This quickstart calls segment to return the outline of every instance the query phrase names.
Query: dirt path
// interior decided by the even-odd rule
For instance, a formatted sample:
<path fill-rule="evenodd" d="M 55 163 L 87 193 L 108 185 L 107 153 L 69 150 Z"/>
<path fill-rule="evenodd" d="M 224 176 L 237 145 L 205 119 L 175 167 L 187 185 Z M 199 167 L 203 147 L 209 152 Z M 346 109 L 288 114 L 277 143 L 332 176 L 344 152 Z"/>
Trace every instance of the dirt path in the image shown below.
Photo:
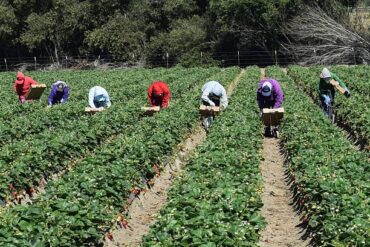
<path fill-rule="evenodd" d="M 292 196 L 285 178 L 285 171 L 283 158 L 280 152 L 278 139 L 274 138 L 264 138 L 263 145 L 263 154 L 264 160 L 261 162 L 260 167 L 264 183 L 264 192 L 262 196 L 263 206 L 261 212 L 267 222 L 267 227 L 262 233 L 260 244 L 262 247 L 266 246 L 273 247 L 293 247 L 308 246 L 309 240 L 304 241 L 300 239 L 304 232 L 304 229 L 296 227 L 301 223 L 299 217 L 292 206 Z M 261 77 L 265 77 L 265 69 L 260 68 Z"/>
<path fill-rule="evenodd" d="M 291 205 L 292 200 L 290 191 L 285 179 L 285 170 L 283 166 L 283 159 L 279 151 L 279 147 L 278 140 L 274 138 L 265 138 L 263 144 L 263 150 L 264 160 L 260 165 L 264 183 L 264 191 L 262 199 L 264 205 L 261 213 L 266 219 L 268 224 L 265 230 L 262 234 L 262 238 L 260 244 L 262 247 L 266 246 L 273 247 L 282 247 L 287 246 L 291 247 L 308 246 L 309 241 L 304 241 L 299 238 L 303 235 L 302 229 L 295 226 L 301 223 L 299 217 Z"/>
<path fill-rule="evenodd" d="M 241 71 L 230 84 L 227 89 L 227 94 L 229 98 L 232 94 L 237 84 L 241 78 L 244 74 L 245 73 L 245 69 L 242 69 Z"/>
<path fill-rule="evenodd" d="M 166 166 L 159 177 L 155 178 L 154 184 L 151 190 L 139 196 L 139 200 L 134 200 L 130 206 L 128 212 L 128 220 L 129 228 L 115 229 L 112 234 L 113 240 L 106 239 L 104 245 L 105 247 L 122 246 L 139 246 L 142 240 L 142 237 L 148 233 L 151 225 L 155 222 L 159 210 L 166 204 L 168 191 L 174 180 L 182 170 L 182 168 L 188 161 L 187 159 L 195 148 L 206 139 L 206 133 L 201 126 L 197 126 L 186 140 L 177 146 L 181 147 L 178 153 L 173 157 L 174 161 L 171 165 Z M 229 85 L 227 91 L 228 96 L 230 96 L 241 78 L 245 72 L 244 68 Z"/>

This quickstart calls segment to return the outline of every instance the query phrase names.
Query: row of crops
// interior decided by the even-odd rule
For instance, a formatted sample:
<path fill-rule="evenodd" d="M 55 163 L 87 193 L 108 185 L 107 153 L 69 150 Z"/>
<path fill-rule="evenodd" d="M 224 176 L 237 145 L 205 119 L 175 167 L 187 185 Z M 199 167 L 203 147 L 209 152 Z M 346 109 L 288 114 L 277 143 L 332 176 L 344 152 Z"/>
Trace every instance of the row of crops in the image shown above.
<path fill-rule="evenodd" d="M 369 69 L 362 66 L 354 68 L 342 67 L 333 67 L 331 70 L 339 76 L 345 82 L 352 93 L 350 98 L 341 97 L 341 95 L 337 95 L 335 98 L 335 112 L 338 124 L 343 127 L 353 135 L 355 140 L 362 148 L 366 148 L 369 144 L 370 134 L 370 85 L 369 80 L 370 76 Z M 299 85 L 301 89 L 308 93 L 317 102 L 319 102 L 318 83 L 318 76 L 322 67 L 303 68 L 298 66 L 293 66 L 289 68 L 288 73 Z"/>
<path fill-rule="evenodd" d="M 164 70 L 152 73 L 147 72 L 139 73 L 135 78 L 133 74 L 127 76 L 123 83 L 131 82 L 123 91 L 129 96 L 120 97 L 120 84 L 112 93 L 112 97 L 115 103 L 110 110 L 94 116 L 82 116 L 81 111 L 84 107 L 84 99 L 75 105 L 71 102 L 67 105 L 58 106 L 46 112 L 42 107 L 37 118 L 33 113 L 17 116 L 11 121 L 20 121 L 19 118 L 25 118 L 25 122 L 21 127 L 26 131 L 34 126 L 30 118 L 43 119 L 38 123 L 44 126 L 38 133 L 30 134 L 24 133 L 24 138 L 9 137 L 12 142 L 7 142 L 0 147 L 1 152 L 0 159 L 0 170 L 3 175 L 0 179 L 0 198 L 15 201 L 23 196 L 22 191 L 32 191 L 34 187 L 39 185 L 41 180 L 47 180 L 54 174 L 70 168 L 78 158 L 82 158 L 92 151 L 105 144 L 110 137 L 120 133 L 129 133 L 135 127 L 135 123 L 140 120 L 139 107 L 146 102 L 145 91 L 150 82 L 159 77 L 166 79 L 172 89 L 173 94 L 181 98 L 184 91 L 196 81 L 204 79 L 211 74 L 217 72 L 216 68 L 207 70 L 198 70 L 191 73 L 185 70 L 174 70 L 164 76 Z M 63 111 L 71 106 L 77 115 L 68 122 L 69 112 Z M 117 84 L 116 80 L 110 79 L 102 83 L 107 88 L 114 87 L 109 84 Z M 50 121 L 49 116 L 56 120 Z M 45 126 L 47 121 L 50 127 Z M 37 107 L 37 103 L 31 106 Z M 80 93 L 85 93 L 82 89 Z"/>
<path fill-rule="evenodd" d="M 259 240 L 259 232 L 263 227 L 265 223 L 259 212 L 262 205 L 261 196 L 262 180 L 259 170 L 259 164 L 261 160 L 260 152 L 262 144 L 262 140 L 260 132 L 260 121 L 256 118 L 257 108 L 254 97 L 248 97 L 255 93 L 255 83 L 259 78 L 259 69 L 255 67 L 249 69 L 236 88 L 236 92 L 232 95 L 229 108 L 214 124 L 211 131 L 206 140 L 198 149 L 192 160 L 187 165 L 183 174 L 176 182 L 169 193 L 169 200 L 166 207 L 162 210 L 157 222 L 153 226 L 149 234 L 145 237 L 143 246 L 252 246 L 257 244 Z"/>
<path fill-rule="evenodd" d="M 146 70 L 142 69 L 111 71 L 71 71 L 30 74 L 37 80 L 50 86 L 57 79 L 66 80 L 72 89 L 69 103 L 45 109 L 46 95 L 39 102 L 18 106 L 11 86 L 15 74 L 5 73 L 0 75 L 0 86 L 0 94 L 4 100 L 0 114 L 0 204 L 8 207 L 0 207 L 0 246 L 66 246 L 101 245 L 112 230 L 130 222 L 127 210 L 132 201 L 132 196 L 146 189 L 158 170 L 168 164 L 178 145 L 200 121 L 198 111 L 200 91 L 205 80 L 218 80 L 226 87 L 240 72 L 239 68 L 196 68 L 192 69 L 175 68 Z M 261 158 L 262 128 L 255 99 L 255 91 L 260 74 L 256 66 L 247 69 L 234 91 L 228 108 L 214 122 L 205 142 L 197 148 L 182 174 L 175 182 L 169 193 L 168 203 L 161 211 L 157 221 L 143 241 L 143 246 L 254 246 L 258 244 L 261 230 L 267 224 L 260 214 L 262 182 L 259 169 Z M 280 80 L 284 91 L 286 115 L 281 127 L 281 140 L 297 208 L 301 211 L 302 219 L 313 239 L 319 246 L 369 246 L 370 215 L 368 202 L 369 192 L 369 158 L 367 153 L 356 150 L 354 146 L 336 126 L 332 125 L 309 96 L 316 97 L 319 68 L 290 67 L 288 77 L 277 66 L 266 69 L 266 75 Z M 366 67 L 350 68 L 337 68 L 333 71 L 347 82 L 352 94 L 351 98 L 335 97 L 338 104 L 337 114 L 360 138 L 368 140 L 369 96 L 365 79 L 368 74 Z M 140 116 L 140 107 L 146 103 L 146 89 L 152 81 L 161 79 L 169 84 L 173 97 L 169 108 L 149 118 Z M 87 103 L 87 94 L 90 86 L 101 85 L 107 89 L 113 101 L 112 108 L 92 116 L 81 114 Z M 24 204 L 24 195 L 31 195 L 31 203 Z M 32 197 L 41 185 L 43 191 Z"/>
<path fill-rule="evenodd" d="M 282 133 L 281 142 L 284 148 L 296 204 L 302 214 L 302 222 L 307 225 L 307 230 L 312 236 L 315 242 L 322 246 L 369 246 L 370 214 L 369 203 L 370 187 L 368 182 L 369 174 L 369 159 L 365 152 L 358 151 L 339 129 L 330 123 L 320 110 L 305 93 L 300 90 L 302 83 L 296 83 L 289 77 L 284 74 L 279 67 L 267 68 L 266 75 L 272 77 L 277 78 L 281 83 L 286 96 L 284 104 L 287 113 L 282 126 Z M 296 72 L 300 68 L 295 67 Z M 302 72 L 307 69 L 301 68 Z"/>
<path fill-rule="evenodd" d="M 95 245 L 103 241 L 104 237 L 116 223 L 117 216 L 127 208 L 128 199 L 133 188 L 145 188 L 143 180 L 147 180 L 154 175 L 153 164 L 161 164 L 173 151 L 177 145 L 198 121 L 199 93 L 202 85 L 206 79 L 217 79 L 225 83 L 231 82 L 240 69 L 231 68 L 223 71 L 199 69 L 185 75 L 177 73 L 176 80 L 169 84 L 174 95 L 178 95 L 171 103 L 171 107 L 151 118 L 142 118 L 134 124 L 123 126 L 124 130 L 115 137 L 109 144 L 101 146 L 95 150 L 93 154 L 85 157 L 76 163 L 74 167 L 60 179 L 47 183 L 46 191 L 34 200 L 32 205 L 18 205 L 8 208 L 0 214 L 0 242 L 10 246 L 79 246 L 89 243 Z M 123 106 L 115 110 L 129 119 L 137 115 L 134 111 L 126 111 Z M 130 108 L 138 108 L 137 104 L 132 104 Z"/>

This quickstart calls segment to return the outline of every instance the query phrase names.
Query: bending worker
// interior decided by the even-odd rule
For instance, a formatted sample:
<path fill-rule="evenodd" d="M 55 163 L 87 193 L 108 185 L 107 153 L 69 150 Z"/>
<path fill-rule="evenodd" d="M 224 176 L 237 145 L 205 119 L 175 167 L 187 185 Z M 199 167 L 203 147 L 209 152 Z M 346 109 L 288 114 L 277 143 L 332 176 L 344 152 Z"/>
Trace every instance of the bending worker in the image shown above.
<path fill-rule="evenodd" d="M 170 90 L 168 86 L 165 82 L 159 81 L 154 81 L 149 87 L 147 93 L 148 99 L 151 107 L 152 106 L 159 106 L 162 108 L 166 108 L 168 107 L 171 96 Z"/>
<path fill-rule="evenodd" d="M 33 85 L 37 85 L 38 83 L 30 77 L 26 76 L 21 72 L 18 72 L 17 75 L 16 79 L 14 83 L 14 90 L 18 96 L 19 97 L 19 101 L 21 104 L 26 102 L 26 98 L 25 97 L 29 90 L 32 84 Z"/>
<path fill-rule="evenodd" d="M 50 106 L 56 104 L 64 103 L 67 102 L 69 95 L 69 88 L 66 83 L 67 82 L 61 81 L 56 81 L 52 86 L 52 88 L 48 98 L 48 105 Z"/>
<path fill-rule="evenodd" d="M 225 109 L 228 105 L 228 100 L 225 88 L 218 82 L 216 81 L 208 81 L 203 85 L 201 99 L 203 104 L 209 106 L 221 106 L 221 108 Z"/>
<path fill-rule="evenodd" d="M 263 78 L 265 79 L 261 79 L 258 85 L 257 94 L 257 101 L 261 114 L 263 108 L 279 108 L 283 105 L 284 95 L 280 85 L 278 81 L 274 79 L 270 78 Z"/>
<path fill-rule="evenodd" d="M 111 102 L 108 94 L 106 90 L 103 88 L 99 86 L 95 86 L 91 88 L 89 92 L 89 106 L 92 108 L 102 108 L 109 107 L 111 106 Z"/>
<path fill-rule="evenodd" d="M 262 79 L 261 79 L 258 85 L 257 94 L 257 101 L 260 111 L 260 117 L 262 117 L 262 110 L 265 108 L 272 108 L 274 109 L 279 108 L 282 106 L 284 98 L 283 92 L 279 83 L 277 80 L 270 78 L 264 78 Z M 265 126 L 265 136 L 270 136 L 271 132 L 271 126 Z"/>
<path fill-rule="evenodd" d="M 343 81 L 338 78 L 338 76 L 333 73 L 332 73 L 326 68 L 324 68 L 321 73 L 320 75 L 319 86 L 319 94 L 322 108 L 324 112 L 327 116 L 332 117 L 333 111 L 334 100 L 335 94 L 335 90 L 334 86 L 330 83 L 331 80 L 335 80 L 345 91 L 344 95 L 349 98 L 350 94 L 350 93 L 347 87 Z"/>

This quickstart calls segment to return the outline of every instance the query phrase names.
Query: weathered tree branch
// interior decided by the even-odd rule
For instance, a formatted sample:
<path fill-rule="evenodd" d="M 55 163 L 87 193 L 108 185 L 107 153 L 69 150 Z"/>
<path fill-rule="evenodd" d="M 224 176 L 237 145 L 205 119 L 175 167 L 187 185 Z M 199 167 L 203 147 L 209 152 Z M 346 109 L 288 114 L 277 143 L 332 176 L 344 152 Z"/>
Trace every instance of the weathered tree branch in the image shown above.
<path fill-rule="evenodd" d="M 370 63 L 370 42 L 355 32 L 338 23 L 319 8 L 307 7 L 307 11 L 296 17 L 289 23 L 285 31 L 289 41 L 283 45 L 299 64 L 305 65 L 324 64 L 345 64 L 366 63 Z"/>

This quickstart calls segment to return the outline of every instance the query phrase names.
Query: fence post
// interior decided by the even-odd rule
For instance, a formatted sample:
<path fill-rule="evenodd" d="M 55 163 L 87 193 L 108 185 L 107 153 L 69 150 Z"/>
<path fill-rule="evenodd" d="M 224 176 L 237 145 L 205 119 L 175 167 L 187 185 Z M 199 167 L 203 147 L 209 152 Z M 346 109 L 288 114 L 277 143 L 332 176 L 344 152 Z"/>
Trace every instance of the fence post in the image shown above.
<path fill-rule="evenodd" d="M 275 51 L 274 49 L 275 59 L 275 65 L 278 66 L 277 53 L 276 49 Z"/>
<path fill-rule="evenodd" d="M 166 67 L 168 68 L 169 67 L 169 63 L 168 58 L 169 60 L 169 55 L 167 51 L 166 54 Z"/>
<path fill-rule="evenodd" d="M 4 60 L 6 68 L 6 71 L 8 71 L 7 59 L 5 57 Z"/>
<path fill-rule="evenodd" d="M 237 53 L 238 63 L 238 67 L 240 67 L 240 53 L 239 49 Z"/>
<path fill-rule="evenodd" d="M 37 70 L 37 67 L 36 62 L 37 64 L 36 55 L 34 58 L 34 62 L 35 70 Z"/>

